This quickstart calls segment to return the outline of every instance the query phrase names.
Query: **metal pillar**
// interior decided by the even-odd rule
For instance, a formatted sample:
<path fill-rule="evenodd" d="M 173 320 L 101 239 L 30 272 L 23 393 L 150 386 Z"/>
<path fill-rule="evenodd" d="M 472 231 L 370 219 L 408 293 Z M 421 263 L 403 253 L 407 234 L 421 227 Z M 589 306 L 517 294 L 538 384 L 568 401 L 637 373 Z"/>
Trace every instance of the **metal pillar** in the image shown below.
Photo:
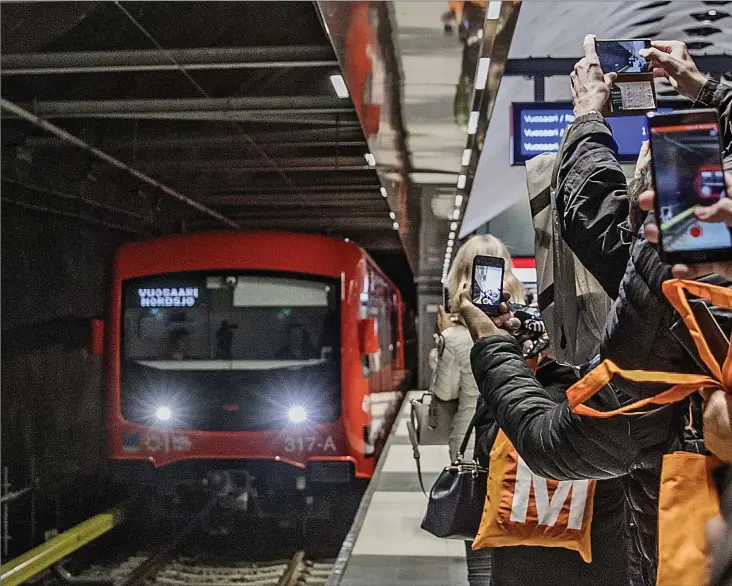
<path fill-rule="evenodd" d="M 542 76 L 535 76 L 534 79 L 534 102 L 541 102 L 545 101 L 545 78 Z"/>

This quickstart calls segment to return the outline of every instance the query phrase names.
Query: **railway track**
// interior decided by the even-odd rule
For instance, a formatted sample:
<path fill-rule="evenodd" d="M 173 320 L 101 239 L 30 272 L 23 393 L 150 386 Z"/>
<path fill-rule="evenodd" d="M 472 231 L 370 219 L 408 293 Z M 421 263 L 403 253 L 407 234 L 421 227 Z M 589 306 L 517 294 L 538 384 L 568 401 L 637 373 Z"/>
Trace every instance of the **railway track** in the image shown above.
<path fill-rule="evenodd" d="M 95 580 L 104 577 L 111 580 L 112 586 L 121 586 L 129 584 L 143 584 L 147 586 L 321 586 L 325 584 L 332 569 L 333 563 L 307 559 L 305 552 L 300 551 L 288 560 L 277 560 L 261 562 L 211 558 L 196 558 L 185 556 L 178 556 L 167 560 L 160 560 L 156 566 L 148 569 L 143 577 L 137 569 L 146 565 L 150 557 L 141 555 L 132 556 L 113 570 L 94 565 L 77 577 L 83 580 Z"/>

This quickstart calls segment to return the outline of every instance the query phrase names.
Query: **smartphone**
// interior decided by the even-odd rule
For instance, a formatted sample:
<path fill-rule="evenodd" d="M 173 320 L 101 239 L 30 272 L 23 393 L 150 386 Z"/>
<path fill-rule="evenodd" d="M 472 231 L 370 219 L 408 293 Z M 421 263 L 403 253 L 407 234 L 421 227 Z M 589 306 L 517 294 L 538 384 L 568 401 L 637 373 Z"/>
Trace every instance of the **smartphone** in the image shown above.
<path fill-rule="evenodd" d="M 651 62 L 647 59 L 639 54 L 642 49 L 651 48 L 651 43 L 650 39 L 635 39 L 597 40 L 596 38 L 595 43 L 596 50 L 603 73 L 608 73 L 612 72 L 619 73 L 648 73 L 651 69 Z"/>
<path fill-rule="evenodd" d="M 712 109 L 700 109 L 665 113 L 651 113 L 647 114 L 651 155 L 651 164 L 656 192 L 655 211 L 660 234 L 659 247 L 662 259 L 668 264 L 683 263 L 689 264 L 727 260 L 732 259 L 732 231 L 723 223 L 700 222 L 693 213 L 697 206 L 709 206 L 727 196 L 722 161 L 719 121 L 716 111 Z"/>
<path fill-rule="evenodd" d="M 448 313 L 450 312 L 450 298 L 449 293 L 447 288 L 443 288 L 443 306 Z"/>
<path fill-rule="evenodd" d="M 488 315 L 493 316 L 499 315 L 499 307 L 502 300 L 502 291 L 505 261 L 501 258 L 489 256 L 476 256 L 473 262 L 472 273 L 472 293 L 471 295 L 473 303 Z"/>

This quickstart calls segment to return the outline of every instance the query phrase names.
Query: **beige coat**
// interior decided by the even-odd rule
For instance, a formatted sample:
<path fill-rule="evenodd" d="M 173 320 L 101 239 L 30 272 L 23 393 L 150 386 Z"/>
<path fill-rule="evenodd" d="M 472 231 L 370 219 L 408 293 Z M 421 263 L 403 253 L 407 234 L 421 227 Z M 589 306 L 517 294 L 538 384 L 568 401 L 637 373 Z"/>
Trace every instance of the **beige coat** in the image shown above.
<path fill-rule="evenodd" d="M 445 344 L 442 354 L 438 359 L 430 390 L 436 398 L 445 401 L 458 399 L 458 407 L 453 422 L 449 439 L 450 459 L 455 460 L 459 447 L 476 409 L 479 392 L 472 373 L 470 358 L 470 353 L 473 346 L 473 341 L 467 328 L 459 323 L 443 332 Z"/>

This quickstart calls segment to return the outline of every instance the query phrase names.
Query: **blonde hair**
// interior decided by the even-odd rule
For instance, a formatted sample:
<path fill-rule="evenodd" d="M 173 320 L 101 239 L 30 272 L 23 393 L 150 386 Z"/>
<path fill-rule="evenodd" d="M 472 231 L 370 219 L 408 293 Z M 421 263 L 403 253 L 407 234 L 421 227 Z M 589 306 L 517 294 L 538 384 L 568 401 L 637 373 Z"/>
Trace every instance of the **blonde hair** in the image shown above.
<path fill-rule="evenodd" d="M 448 290 L 450 307 L 448 311 L 457 312 L 459 307 L 460 295 L 465 291 L 470 291 L 472 275 L 472 266 L 474 258 L 479 255 L 501 257 L 505 262 L 503 289 L 511 294 L 510 302 L 525 304 L 524 289 L 523 285 L 515 275 L 511 257 L 504 243 L 493 235 L 475 235 L 466 241 L 458 251 L 447 278 L 446 286 Z"/>

